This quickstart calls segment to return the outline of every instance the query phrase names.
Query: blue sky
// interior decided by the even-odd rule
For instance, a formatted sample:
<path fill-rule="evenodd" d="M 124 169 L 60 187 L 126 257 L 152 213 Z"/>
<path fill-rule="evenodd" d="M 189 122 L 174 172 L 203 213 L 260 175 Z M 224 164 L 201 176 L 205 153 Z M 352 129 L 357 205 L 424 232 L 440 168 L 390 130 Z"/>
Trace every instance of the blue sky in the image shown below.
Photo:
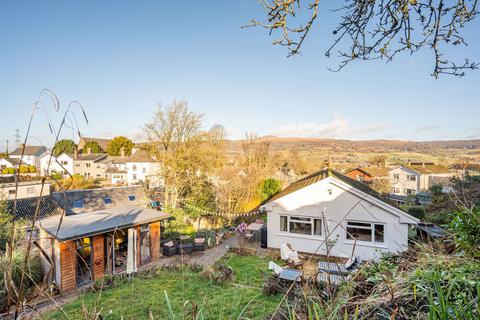
<path fill-rule="evenodd" d="M 0 150 L 4 149 L 5 139 L 13 140 L 14 129 L 19 128 L 24 133 L 32 105 L 42 88 L 49 88 L 59 96 L 63 104 L 76 99 L 84 105 L 90 121 L 89 125 L 81 125 L 81 132 L 87 136 L 110 137 L 122 134 L 137 140 L 142 138 L 141 126 L 149 120 L 158 103 L 166 104 L 175 99 L 186 99 L 192 109 L 205 114 L 205 127 L 220 123 L 227 127 L 230 138 L 241 138 L 246 131 L 266 135 L 303 136 L 327 138 L 436 140 L 480 138 L 478 90 L 480 82 L 480 71 L 472 72 L 463 78 L 443 77 L 437 81 L 430 76 L 433 66 L 432 54 L 427 49 L 414 56 L 404 55 L 388 65 L 380 61 L 351 64 L 339 73 L 327 71 L 339 61 L 333 56 L 327 59 L 323 54 L 333 40 L 331 31 L 339 16 L 324 6 L 315 29 L 305 43 L 302 55 L 288 58 L 285 48 L 273 46 L 266 30 L 258 28 L 240 29 L 253 18 L 262 16 L 261 8 L 255 0 L 188 1 L 4 1 L 0 13 Z M 479 23 L 475 22 L 464 31 L 469 47 L 446 51 L 454 56 L 480 59 Z M 52 143 L 43 116 L 35 118 L 32 135 L 46 144 Z M 71 131 L 66 131 L 64 137 L 72 137 Z"/>

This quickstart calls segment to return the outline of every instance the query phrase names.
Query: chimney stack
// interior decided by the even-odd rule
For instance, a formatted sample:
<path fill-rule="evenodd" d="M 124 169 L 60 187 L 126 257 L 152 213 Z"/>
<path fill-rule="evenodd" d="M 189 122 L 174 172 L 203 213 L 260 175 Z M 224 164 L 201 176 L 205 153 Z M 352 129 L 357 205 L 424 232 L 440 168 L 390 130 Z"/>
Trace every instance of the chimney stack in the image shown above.
<path fill-rule="evenodd" d="M 87 154 L 91 155 L 90 154 L 92 153 L 92 149 L 91 148 L 87 148 Z"/>
<path fill-rule="evenodd" d="M 120 151 L 120 155 L 122 158 L 125 157 L 125 148 L 123 147 L 121 147 Z"/>

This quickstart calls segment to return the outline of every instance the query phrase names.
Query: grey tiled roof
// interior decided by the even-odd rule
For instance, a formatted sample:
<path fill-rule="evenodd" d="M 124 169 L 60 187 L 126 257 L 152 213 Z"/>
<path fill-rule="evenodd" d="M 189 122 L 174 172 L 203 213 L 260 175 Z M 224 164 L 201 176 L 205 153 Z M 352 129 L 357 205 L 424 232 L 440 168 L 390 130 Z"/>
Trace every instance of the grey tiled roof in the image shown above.
<path fill-rule="evenodd" d="M 25 156 L 30 155 L 39 156 L 45 152 L 46 150 L 47 152 L 47 148 L 43 146 L 25 146 L 24 154 Z M 22 147 L 17 148 L 17 149 L 10 153 L 10 155 L 20 156 L 22 153 Z"/>
<path fill-rule="evenodd" d="M 17 167 L 20 163 L 20 159 L 16 158 L 4 157 L 6 158 L 2 158 L 7 161 L 11 164 L 13 165 L 17 165 Z"/>
<path fill-rule="evenodd" d="M 156 160 L 152 157 L 150 155 L 147 150 L 138 150 L 126 159 L 126 162 L 156 162 Z"/>
<path fill-rule="evenodd" d="M 102 153 L 93 153 L 91 154 L 78 154 L 76 159 L 74 160 L 77 161 L 97 161 L 105 159 L 109 155 Z"/>

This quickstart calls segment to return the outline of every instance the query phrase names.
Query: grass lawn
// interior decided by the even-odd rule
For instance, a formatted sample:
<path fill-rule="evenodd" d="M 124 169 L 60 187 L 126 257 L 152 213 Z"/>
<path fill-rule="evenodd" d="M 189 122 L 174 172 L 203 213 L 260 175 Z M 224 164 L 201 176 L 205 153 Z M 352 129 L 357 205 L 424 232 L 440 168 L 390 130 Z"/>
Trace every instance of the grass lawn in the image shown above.
<path fill-rule="evenodd" d="M 152 313 L 155 319 L 170 319 L 169 307 L 164 296 L 166 292 L 176 319 L 182 319 L 182 312 L 190 312 L 193 304 L 197 306 L 197 313 L 201 312 L 203 316 L 197 319 L 261 319 L 271 314 L 275 309 L 282 296 L 269 297 L 262 295 L 262 288 L 263 280 L 269 273 L 267 269 L 268 259 L 255 256 L 240 256 L 228 253 L 220 262 L 233 268 L 235 278 L 232 283 L 218 284 L 205 278 L 198 272 L 185 268 L 183 272 L 178 270 L 158 270 L 148 278 L 140 276 L 134 278 L 130 281 L 122 281 L 113 288 L 105 289 L 100 295 L 100 308 L 103 319 L 145 319 Z M 89 309 L 93 307 L 95 301 L 98 297 L 99 293 L 86 293 L 81 297 L 63 307 L 70 319 L 83 319 L 82 305 Z M 67 319 L 61 312 L 57 311 L 44 316 L 50 319 Z"/>

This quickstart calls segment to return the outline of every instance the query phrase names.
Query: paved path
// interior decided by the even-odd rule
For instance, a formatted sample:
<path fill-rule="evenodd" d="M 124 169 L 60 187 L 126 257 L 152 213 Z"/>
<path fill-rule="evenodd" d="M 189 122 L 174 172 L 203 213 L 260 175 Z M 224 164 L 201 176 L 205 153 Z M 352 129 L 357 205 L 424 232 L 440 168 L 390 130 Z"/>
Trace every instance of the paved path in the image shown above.
<path fill-rule="evenodd" d="M 204 251 L 195 251 L 190 254 L 180 255 L 174 255 L 170 257 L 162 257 L 157 261 L 150 263 L 143 267 L 138 268 L 140 272 L 147 269 L 158 266 L 178 266 L 182 264 L 198 264 L 204 266 L 209 266 L 214 264 L 218 260 L 224 256 L 230 248 L 236 246 L 236 241 L 235 237 L 231 237 L 226 239 L 220 244 L 212 248 L 207 249 Z"/>

